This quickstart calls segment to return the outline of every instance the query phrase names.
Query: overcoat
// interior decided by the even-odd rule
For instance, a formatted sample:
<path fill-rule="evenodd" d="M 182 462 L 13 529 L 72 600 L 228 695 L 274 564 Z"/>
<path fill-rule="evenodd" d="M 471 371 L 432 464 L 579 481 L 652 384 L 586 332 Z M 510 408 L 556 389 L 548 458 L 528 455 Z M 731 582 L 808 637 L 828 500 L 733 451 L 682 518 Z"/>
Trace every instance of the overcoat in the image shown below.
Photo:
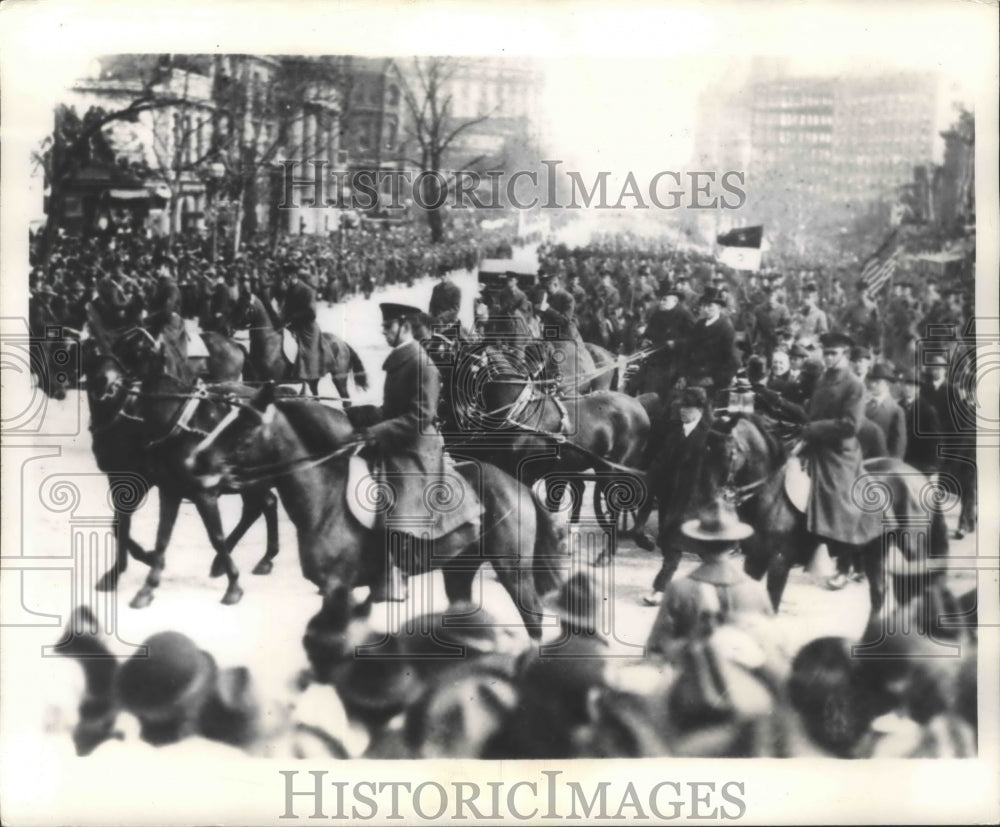
<path fill-rule="evenodd" d="M 394 506 L 384 515 L 391 523 L 399 521 L 398 531 L 436 539 L 480 517 L 478 500 L 469 492 L 456 471 L 446 466 L 443 438 L 435 422 L 441 385 L 439 371 L 419 343 L 412 340 L 395 348 L 383 363 L 385 374 L 384 394 L 380 421 L 369 429 L 369 435 L 377 442 L 386 480 L 393 490 Z"/>
<path fill-rule="evenodd" d="M 321 333 L 316 322 L 316 302 L 315 291 L 306 283 L 296 279 L 289 287 L 285 296 L 283 311 L 283 321 L 298 338 L 299 342 L 298 367 L 300 379 L 311 380 L 320 378 L 322 372 L 321 355 Z"/>
<path fill-rule="evenodd" d="M 688 380 L 697 385 L 711 384 L 717 389 L 728 387 L 736 373 L 738 365 L 734 347 L 735 335 L 731 320 L 721 316 L 709 326 L 704 319 L 698 321 L 693 328 L 688 344 Z"/>
<path fill-rule="evenodd" d="M 697 478 L 700 464 L 703 460 L 710 424 L 704 416 L 687 437 L 678 419 L 669 423 L 662 447 L 650 465 L 649 479 L 657 504 L 659 520 L 659 546 L 664 550 L 676 546 L 679 540 L 679 529 L 682 522 L 692 516 L 690 512 L 697 499 L 691 481 Z"/>
<path fill-rule="evenodd" d="M 435 284 L 431 294 L 429 305 L 429 315 L 443 322 L 449 323 L 457 321 L 461 307 L 461 290 L 456 284 L 446 279 Z"/>
<path fill-rule="evenodd" d="M 806 514 L 808 530 L 821 538 L 853 545 L 866 544 L 881 533 L 882 513 L 862 508 L 864 497 L 855 485 L 864 474 L 862 453 L 858 436 L 864 414 L 864 386 L 848 365 L 826 370 L 819 378 L 807 409 L 808 422 L 803 431 L 812 482 L 812 488 Z"/>
<path fill-rule="evenodd" d="M 906 453 L 907 440 L 905 415 L 901 407 L 890 397 L 882 400 L 870 399 L 866 407 L 866 416 L 882 429 L 886 442 L 887 455 L 902 460 Z"/>

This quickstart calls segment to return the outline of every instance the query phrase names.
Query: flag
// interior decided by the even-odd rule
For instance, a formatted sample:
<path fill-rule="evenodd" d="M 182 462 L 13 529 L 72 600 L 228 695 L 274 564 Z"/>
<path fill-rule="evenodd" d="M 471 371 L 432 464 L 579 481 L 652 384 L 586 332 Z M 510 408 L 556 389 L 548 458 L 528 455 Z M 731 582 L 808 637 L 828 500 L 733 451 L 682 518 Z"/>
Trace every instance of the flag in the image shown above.
<path fill-rule="evenodd" d="M 763 225 L 739 228 L 717 236 L 717 243 L 721 248 L 717 257 L 719 262 L 737 270 L 744 270 L 759 271 L 761 264 L 761 248 L 763 237 Z"/>
<path fill-rule="evenodd" d="M 898 232 L 893 232 L 883 243 L 879 248 L 865 263 L 862 269 L 861 278 L 868 296 L 872 297 L 885 285 L 892 276 L 897 266 L 900 247 L 898 240 Z"/>

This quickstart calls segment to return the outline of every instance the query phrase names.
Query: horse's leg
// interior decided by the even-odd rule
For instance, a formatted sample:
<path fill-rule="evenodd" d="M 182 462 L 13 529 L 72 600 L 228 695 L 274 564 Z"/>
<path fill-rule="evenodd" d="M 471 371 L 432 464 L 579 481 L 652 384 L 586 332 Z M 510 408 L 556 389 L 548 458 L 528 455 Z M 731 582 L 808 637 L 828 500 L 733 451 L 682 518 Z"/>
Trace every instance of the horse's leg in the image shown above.
<path fill-rule="evenodd" d="M 534 559 L 533 551 L 539 526 L 535 515 L 534 504 L 529 497 L 520 497 L 518 505 L 519 519 L 509 520 L 493 525 L 487 537 L 486 558 L 490 559 L 500 583 L 513 601 L 531 639 L 537 641 L 541 639 L 544 620 L 541 600 L 536 589 L 533 569 Z M 517 557 L 510 556 L 509 549 L 520 549 Z M 474 543 L 469 547 L 479 553 L 478 544 Z"/>
<path fill-rule="evenodd" d="M 616 538 L 618 514 L 604 496 L 607 486 L 605 481 L 598 477 L 594 481 L 593 506 L 596 520 L 607 538 L 607 544 L 593 561 L 592 565 L 599 566 L 606 564 L 610 558 L 616 554 Z"/>
<path fill-rule="evenodd" d="M 162 572 L 165 566 L 165 553 L 170 540 L 180 506 L 181 498 L 160 488 L 160 498 L 159 521 L 155 547 L 150 556 L 149 562 L 150 570 L 142 587 L 130 603 L 131 607 L 137 609 L 146 607 L 152 602 L 155 590 L 160 584 Z"/>
<path fill-rule="evenodd" d="M 220 513 L 218 507 L 218 497 L 214 493 L 206 496 L 199 496 L 194 499 L 194 503 L 201 517 L 216 555 L 222 558 L 223 566 L 229 582 L 226 592 L 221 602 L 225 605 L 235 605 L 241 598 L 244 592 L 239 585 L 239 571 L 226 546 L 226 539 L 223 533 Z"/>
<path fill-rule="evenodd" d="M 265 499 L 258 494 L 251 492 L 244 492 L 242 495 L 243 505 L 239 522 L 230 534 L 225 539 L 226 554 L 231 555 L 234 548 L 253 524 L 259 519 L 265 508 Z M 214 559 L 210 571 L 210 576 L 214 578 L 221 576 L 226 572 L 222 556 L 217 555 Z"/>
<path fill-rule="evenodd" d="M 273 492 L 267 491 L 263 499 L 263 510 L 266 524 L 267 542 L 265 555 L 252 570 L 252 574 L 263 575 L 269 574 L 273 567 L 273 560 L 279 552 L 277 497 Z"/>
<path fill-rule="evenodd" d="M 883 537 L 878 537 L 863 547 L 861 552 L 863 559 L 866 576 L 868 580 L 871 606 L 870 619 L 873 619 L 880 614 L 885 603 L 886 591 L 885 562 L 885 547 L 883 543 Z"/>
<path fill-rule="evenodd" d="M 773 553 L 767 572 L 767 590 L 774 610 L 777 614 L 789 575 L 791 566 L 789 557 L 785 552 L 780 550 Z"/>
<path fill-rule="evenodd" d="M 112 591 L 116 589 L 118 581 L 121 575 L 127 568 L 128 557 L 132 542 L 130 536 L 131 514 L 116 508 L 116 559 L 114 565 L 102 575 L 96 586 L 97 591 Z"/>

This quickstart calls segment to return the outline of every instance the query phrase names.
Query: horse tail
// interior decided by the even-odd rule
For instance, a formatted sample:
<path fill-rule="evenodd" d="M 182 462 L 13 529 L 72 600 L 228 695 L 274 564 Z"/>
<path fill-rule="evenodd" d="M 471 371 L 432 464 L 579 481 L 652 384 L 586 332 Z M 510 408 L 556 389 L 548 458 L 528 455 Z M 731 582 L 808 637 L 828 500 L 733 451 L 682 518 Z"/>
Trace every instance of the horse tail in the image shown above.
<path fill-rule="evenodd" d="M 544 505 L 533 490 L 531 494 L 536 514 L 536 531 L 533 574 L 536 593 L 542 596 L 560 587 L 564 578 L 561 573 L 565 568 L 566 555 L 567 551 L 565 533 L 557 524 L 554 515 Z"/>
<path fill-rule="evenodd" d="M 354 380 L 357 387 L 363 391 L 368 389 L 368 380 L 366 371 L 360 358 L 354 349 L 348 344 L 346 344 L 349 356 L 350 369 L 354 376 Z"/>

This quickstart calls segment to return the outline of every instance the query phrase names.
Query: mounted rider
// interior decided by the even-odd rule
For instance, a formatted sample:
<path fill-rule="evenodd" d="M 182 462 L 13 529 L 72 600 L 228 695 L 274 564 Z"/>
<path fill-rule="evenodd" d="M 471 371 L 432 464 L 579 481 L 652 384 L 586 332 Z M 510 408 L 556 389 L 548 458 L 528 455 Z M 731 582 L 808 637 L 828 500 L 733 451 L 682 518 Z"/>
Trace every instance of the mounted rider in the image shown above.
<path fill-rule="evenodd" d="M 454 342 L 462 341 L 466 338 L 459 319 L 462 297 L 461 289 L 449 277 L 450 269 L 447 264 L 441 263 L 438 267 L 439 280 L 432 290 L 429 306 L 429 314 L 432 318 L 435 325 L 439 326 L 438 332 Z"/>
<path fill-rule="evenodd" d="M 379 514 L 386 542 L 374 555 L 373 600 L 406 600 L 407 586 L 397 561 L 389 559 L 394 547 L 401 552 L 416 551 L 420 540 L 432 542 L 465 525 L 479 520 L 479 503 L 462 488 L 455 490 L 461 484 L 456 475 L 447 473 L 444 441 L 436 422 L 441 383 L 439 372 L 414 335 L 414 329 L 423 313 L 417 308 L 395 303 L 382 303 L 383 334 L 392 350 L 383 365 L 385 376 L 383 402 L 378 421 L 363 432 L 365 441 L 373 448 L 381 466 L 377 472 L 394 491 L 392 512 Z M 436 492 L 459 504 L 453 508 L 434 508 Z"/>
<path fill-rule="evenodd" d="M 157 280 L 146 321 L 146 327 L 153 336 L 161 340 L 165 349 L 167 371 L 172 375 L 180 377 L 185 375 L 188 355 L 188 341 L 184 324 L 179 312 L 181 301 L 180 287 L 165 268 Z"/>
<path fill-rule="evenodd" d="M 297 338 L 299 345 L 297 364 L 298 378 L 307 381 L 313 393 L 317 393 L 318 381 L 322 374 L 321 332 L 316 322 L 316 295 L 311 283 L 311 273 L 307 267 L 299 266 L 294 272 L 286 290 L 282 312 L 282 322 Z"/>
<path fill-rule="evenodd" d="M 807 422 L 802 432 L 803 453 L 807 457 L 812 486 L 806 513 L 808 530 L 827 544 L 831 556 L 837 559 L 838 572 L 843 575 L 850 564 L 852 548 L 870 541 L 881 534 L 881 513 L 862 509 L 863 495 L 854 489 L 858 479 L 864 475 L 862 450 L 858 437 L 864 418 L 865 387 L 850 367 L 849 356 L 853 341 L 843 333 L 829 333 L 820 338 L 826 370 L 819 378 L 807 407 Z"/>

